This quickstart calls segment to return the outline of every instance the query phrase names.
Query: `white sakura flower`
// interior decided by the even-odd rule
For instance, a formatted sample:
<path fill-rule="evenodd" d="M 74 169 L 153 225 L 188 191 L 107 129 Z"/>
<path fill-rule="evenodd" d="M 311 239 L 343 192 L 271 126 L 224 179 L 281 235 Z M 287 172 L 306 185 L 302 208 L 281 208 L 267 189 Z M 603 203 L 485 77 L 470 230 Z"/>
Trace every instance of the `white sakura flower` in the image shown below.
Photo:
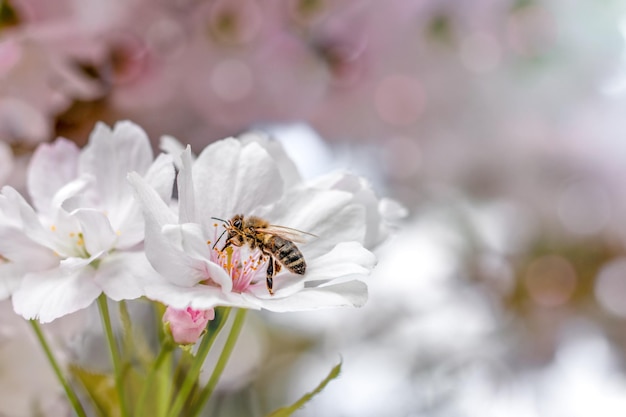
<path fill-rule="evenodd" d="M 162 155 L 154 161 L 149 141 L 144 131 L 130 122 L 119 122 L 112 130 L 103 124 L 97 124 L 86 147 L 81 151 L 70 141 L 59 139 L 54 143 L 41 145 L 33 155 L 28 175 L 28 188 L 35 210 L 13 188 L 5 187 L 0 198 L 0 210 L 3 219 L 0 223 L 0 254 L 5 262 L 0 267 L 0 281 L 5 286 L 4 296 L 11 294 L 15 311 L 28 319 L 37 318 L 43 323 L 87 307 L 103 292 L 112 300 L 131 299 L 143 296 L 141 280 L 154 273 L 142 250 L 144 227 L 142 214 L 126 181 L 127 172 L 137 171 L 152 185 L 162 200 L 169 200 L 173 186 L 174 171 L 171 157 Z"/>
<path fill-rule="evenodd" d="M 365 206 L 355 201 L 353 194 L 344 190 L 309 186 L 282 175 L 287 172 L 273 156 L 281 154 L 276 150 L 268 152 L 260 143 L 229 138 L 208 146 L 194 161 L 188 147 L 181 156 L 178 180 L 178 214 L 164 203 L 155 190 L 137 174 L 128 175 L 143 208 L 146 225 L 145 251 L 150 262 L 162 277 L 146 285 L 146 296 L 179 309 L 191 308 L 205 311 L 219 305 L 276 311 L 295 311 L 340 306 L 360 306 L 367 300 L 367 286 L 354 278 L 368 274 L 376 263 L 373 254 L 363 247 L 367 231 Z M 269 293 L 265 282 L 268 259 L 257 249 L 251 249 L 249 245 L 233 246 L 223 250 L 226 239 L 222 237 L 225 225 L 215 218 L 228 220 L 238 214 L 261 217 L 271 224 L 300 230 L 318 236 L 297 244 L 308 266 L 303 275 L 291 272 L 285 267 L 274 277 L 273 295 Z"/>
<path fill-rule="evenodd" d="M 28 271 L 36 271 L 45 270 L 59 263 L 53 251 L 31 240 L 23 231 L 28 230 L 32 235 L 37 236 L 42 232 L 41 228 L 37 227 L 36 216 L 32 209 L 19 193 L 9 186 L 3 188 L 0 194 L 0 300 L 8 298 L 19 286 L 24 275 Z"/>

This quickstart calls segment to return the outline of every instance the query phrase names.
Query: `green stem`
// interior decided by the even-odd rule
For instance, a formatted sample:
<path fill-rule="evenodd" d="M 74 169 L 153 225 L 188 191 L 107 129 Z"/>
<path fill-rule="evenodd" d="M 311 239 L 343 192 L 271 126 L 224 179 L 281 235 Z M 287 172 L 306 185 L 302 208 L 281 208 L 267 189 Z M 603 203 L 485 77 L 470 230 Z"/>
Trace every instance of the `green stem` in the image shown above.
<path fill-rule="evenodd" d="M 132 332 L 132 326 L 129 312 L 125 301 L 121 300 L 118 304 L 119 308 L 120 322 L 121 322 L 123 331 L 121 344 L 122 348 L 121 354 L 126 355 L 122 360 L 129 363 L 132 359 L 131 358 L 132 352 L 135 352 L 134 340 Z"/>
<path fill-rule="evenodd" d="M 221 354 L 210 378 L 206 385 L 200 393 L 197 401 L 191 411 L 190 416 L 194 417 L 199 415 L 206 403 L 210 398 L 229 360 L 231 354 L 237 341 L 243 325 L 247 311 L 246 309 L 239 309 L 236 314 L 233 324 Z"/>
<path fill-rule="evenodd" d="M 116 390 L 118 394 L 121 414 L 122 417 L 129 417 L 123 386 L 123 378 L 122 365 L 120 359 L 120 355 L 119 351 L 112 328 L 106 295 L 103 292 L 98 299 L 98 305 L 110 352 L 114 370 Z"/>
<path fill-rule="evenodd" d="M 60 367 L 51 350 L 40 327 L 38 322 L 34 320 L 29 320 L 29 321 L 44 351 L 49 362 L 52 367 L 59 382 L 60 382 L 64 389 L 69 401 L 70 401 L 75 412 L 80 417 L 86 417 L 86 414 L 77 396 L 72 387 L 64 377 Z"/>
<path fill-rule="evenodd" d="M 207 328 L 207 332 L 200 343 L 199 347 L 193 362 L 189 370 L 186 375 L 182 385 L 170 410 L 167 417 L 178 417 L 186 402 L 196 382 L 204 362 L 218 334 L 226 322 L 231 310 L 230 306 L 225 308 L 215 308 L 215 318 L 209 324 Z"/>
<path fill-rule="evenodd" d="M 155 408 L 157 412 L 154 417 L 167 417 L 168 410 L 171 403 L 171 399 L 174 391 L 174 381 L 172 377 L 173 361 L 174 355 L 171 354 L 167 356 L 165 365 L 163 365 L 167 371 L 165 375 L 159 374 L 162 378 L 162 381 L 159 381 L 158 388 L 156 392 Z"/>
<path fill-rule="evenodd" d="M 172 351 L 174 346 L 172 344 L 165 342 L 162 347 L 143 385 L 139 398 L 135 414 L 137 416 L 143 416 L 144 414 L 145 407 L 147 404 L 147 397 L 157 373 L 160 368 L 165 361 L 169 356 Z"/>
<path fill-rule="evenodd" d="M 152 303 L 153 310 L 156 326 L 156 330 L 158 337 L 159 343 L 165 343 L 166 339 L 168 339 L 168 335 L 165 334 L 164 327 L 162 322 L 162 318 L 164 315 L 166 310 L 166 306 L 157 302 Z"/>

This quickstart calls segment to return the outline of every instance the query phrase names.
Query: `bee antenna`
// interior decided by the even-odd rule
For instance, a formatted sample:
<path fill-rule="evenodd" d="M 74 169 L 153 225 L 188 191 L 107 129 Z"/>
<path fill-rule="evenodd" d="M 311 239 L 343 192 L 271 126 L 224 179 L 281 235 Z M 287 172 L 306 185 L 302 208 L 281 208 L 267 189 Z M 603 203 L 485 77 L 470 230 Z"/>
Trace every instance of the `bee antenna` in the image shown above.
<path fill-rule="evenodd" d="M 217 239 L 212 247 L 213 250 L 217 244 L 221 239 L 224 234 L 227 230 L 225 229 L 222 233 L 222 235 L 221 233 L 218 239 Z"/>
<path fill-rule="evenodd" d="M 224 223 L 228 223 L 228 221 L 215 217 L 211 217 L 211 219 L 213 219 L 218 220 Z"/>

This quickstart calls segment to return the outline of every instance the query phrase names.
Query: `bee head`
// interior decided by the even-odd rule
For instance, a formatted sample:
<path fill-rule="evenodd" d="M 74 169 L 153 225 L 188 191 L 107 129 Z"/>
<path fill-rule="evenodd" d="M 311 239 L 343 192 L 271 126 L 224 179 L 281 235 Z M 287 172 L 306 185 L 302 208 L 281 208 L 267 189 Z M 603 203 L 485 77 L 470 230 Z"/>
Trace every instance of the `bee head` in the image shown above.
<path fill-rule="evenodd" d="M 242 231 L 243 229 L 243 215 L 236 215 L 230 220 L 229 225 L 230 227 L 239 230 L 237 231 Z"/>
<path fill-rule="evenodd" d="M 224 223 L 224 230 L 212 247 L 215 248 L 215 247 L 225 233 L 227 234 L 226 243 L 225 247 L 229 245 L 242 246 L 245 240 L 244 237 L 244 233 L 243 229 L 244 225 L 244 215 L 239 214 L 234 216 L 234 217 L 227 221 L 216 217 L 212 217 L 212 219 L 218 220 Z"/>

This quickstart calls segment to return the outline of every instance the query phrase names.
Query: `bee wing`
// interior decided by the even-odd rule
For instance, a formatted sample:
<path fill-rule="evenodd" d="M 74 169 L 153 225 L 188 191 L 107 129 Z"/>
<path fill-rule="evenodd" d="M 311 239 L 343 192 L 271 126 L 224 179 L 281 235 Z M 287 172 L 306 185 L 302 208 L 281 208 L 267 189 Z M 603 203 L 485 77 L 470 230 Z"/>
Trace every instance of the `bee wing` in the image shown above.
<path fill-rule="evenodd" d="M 310 233 L 291 228 L 285 226 L 275 225 L 270 225 L 266 227 L 261 229 L 257 229 L 258 231 L 287 239 L 297 243 L 304 243 L 308 241 L 308 237 L 317 238 L 318 236 Z"/>

